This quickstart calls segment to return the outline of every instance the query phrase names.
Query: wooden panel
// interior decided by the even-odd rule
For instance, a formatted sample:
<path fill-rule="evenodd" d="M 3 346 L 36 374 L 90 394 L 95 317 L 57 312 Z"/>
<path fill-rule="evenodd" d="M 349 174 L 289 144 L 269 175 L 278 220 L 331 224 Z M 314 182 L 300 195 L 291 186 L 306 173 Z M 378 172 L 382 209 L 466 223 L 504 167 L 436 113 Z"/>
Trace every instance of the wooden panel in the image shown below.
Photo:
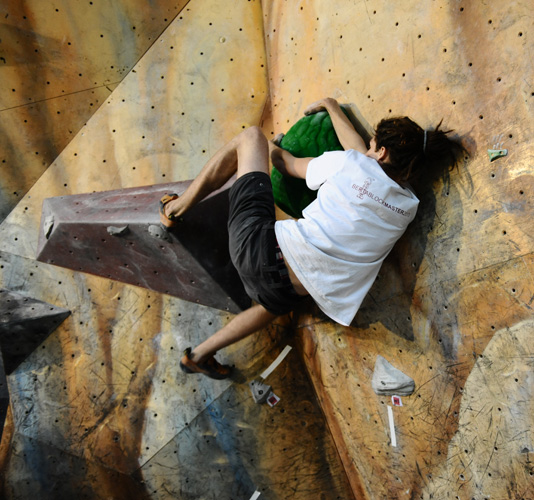
<path fill-rule="evenodd" d="M 199 0 L 185 10 L 166 31 L 77 136 L 65 149 L 30 192 L 0 227 L 0 246 L 7 251 L 33 258 L 35 254 L 42 201 L 46 197 L 147 185 L 193 178 L 212 154 L 245 126 L 259 123 L 266 99 L 266 84 L 263 41 L 258 27 L 261 17 L 258 3 L 244 2 L 242 8 L 229 11 L 221 4 L 206 4 Z M 246 44 L 247 52 L 240 50 Z"/>
<path fill-rule="evenodd" d="M 419 215 L 385 263 L 352 328 L 337 327 L 314 309 L 299 317 L 299 336 L 306 363 L 357 498 L 530 498 L 534 483 L 524 468 L 527 459 L 512 447 L 504 449 L 498 486 L 483 470 L 489 459 L 490 445 L 479 458 L 474 444 L 499 433 L 496 413 L 490 413 L 488 399 L 498 388 L 501 364 L 484 363 L 485 377 L 477 376 L 496 331 L 509 331 L 531 318 L 533 212 L 532 208 L 534 77 L 531 63 L 533 23 L 528 2 L 498 3 L 438 1 L 433 3 L 376 1 L 356 4 L 348 2 L 263 2 L 272 110 L 267 122 L 273 133 L 284 132 L 297 120 L 306 105 L 328 95 L 348 104 L 365 126 L 391 115 L 409 115 L 424 127 L 434 126 L 443 118 L 445 127 L 455 129 L 471 157 L 446 179 L 424 189 Z M 376 355 L 381 355 L 416 380 L 416 393 L 394 410 L 398 447 L 391 446 L 387 413 L 388 398 L 375 396 L 370 384 Z M 510 400 L 522 399 L 525 409 L 532 403 L 532 384 L 528 377 L 519 377 L 521 387 L 510 384 Z M 525 415 L 516 421 L 506 417 L 506 435 L 523 435 L 533 419 Z M 508 148 L 509 155 L 490 164 L 488 148 Z M 466 395 L 467 378 L 476 377 L 479 389 Z M 480 426 L 468 408 L 475 408 L 488 415 Z M 512 370 L 522 371 L 523 361 L 506 358 Z M 462 465 L 466 467 L 463 480 L 458 479 Z"/>
<path fill-rule="evenodd" d="M 5 426 L 6 418 L 9 426 L 10 417 L 7 416 L 10 415 L 10 405 L 8 388 L 4 365 L 2 357 L 0 357 L 0 426 L 0 443 L 5 430 L 7 435 L 5 439 L 10 441 L 10 434 L 9 429 Z M 0 451 L 0 469 L 2 467 L 3 458 Z"/>
<path fill-rule="evenodd" d="M 99 0 L 76 2 L 61 0 L 52 3 L 35 0 L 9 0 L 0 5 L 0 79 L 3 84 L 0 89 L 0 156 L 2 175 L 0 220 L 4 219 L 85 123 L 99 107 L 185 5 L 188 0 L 158 0 L 153 2 L 135 1 L 104 2 Z"/>
<path fill-rule="evenodd" d="M 273 500 L 287 498 L 307 500 L 311 498 L 337 499 L 352 499 L 352 493 L 338 455 L 297 353 L 293 351 L 268 379 L 280 401 L 274 408 L 254 403 L 247 385 L 233 385 L 192 422 L 139 471 L 154 498 L 250 498 L 256 490 L 261 492 L 261 498 Z"/>
<path fill-rule="evenodd" d="M 75 498 L 91 500 L 103 500 L 111 498 L 129 498 L 139 500 L 151 498 L 144 485 L 128 476 L 100 466 L 88 460 L 70 455 L 66 455 L 62 450 L 44 444 L 21 435 L 16 435 L 12 443 L 12 447 L 9 461 L 4 468 L 6 480 L 2 491 L 2 498 L 13 500 L 23 500 L 34 497 L 44 500 L 56 500 L 60 498 Z"/>
<path fill-rule="evenodd" d="M 532 372 L 532 340 L 533 320 L 529 319 L 496 332 L 485 350 L 478 358 L 463 387 L 462 401 L 458 414 L 458 426 L 461 431 L 457 432 L 449 444 L 448 453 L 449 460 L 443 462 L 431 479 L 425 484 L 424 493 L 435 498 L 444 498 L 451 493 L 460 499 L 483 498 L 532 498 L 534 469 L 530 457 L 534 449 L 532 388 L 534 383 Z M 498 380 L 497 384 L 487 383 L 491 379 Z"/>
<path fill-rule="evenodd" d="M 120 81 L 179 13 L 188 0 L 158 0 L 149 4 L 145 2 L 116 2 L 112 4 L 98 0 L 81 2 L 74 5 L 66 0 L 60 0 L 52 4 L 33 0 L 5 1 L 0 9 L 2 21 L 2 58 L 1 73 L 4 84 L 0 92 L 0 109 L 6 109 L 93 88 Z"/>
<path fill-rule="evenodd" d="M 446 363 L 431 351 L 427 353 L 417 349 L 408 341 L 403 341 L 378 323 L 367 330 L 349 329 L 327 323 L 303 328 L 298 334 L 303 346 L 303 354 L 354 491 L 357 498 L 408 498 L 419 490 L 420 474 L 425 475 L 446 456 L 446 448 L 455 410 L 459 402 L 457 385 L 448 372 Z M 404 407 L 394 409 L 398 447 L 392 447 L 388 422 L 387 405 L 391 406 L 391 398 L 376 395 L 370 386 L 377 353 L 382 355 L 396 367 L 415 380 L 416 392 L 414 396 L 402 398 Z"/>
<path fill-rule="evenodd" d="M 278 354 L 284 344 L 288 326 L 281 323 L 260 332 L 243 343 L 220 354 L 221 361 L 237 364 L 238 379 L 221 381 L 181 374 L 176 362 L 183 346 L 196 344 L 209 332 L 227 321 L 230 316 L 218 311 L 91 276 L 87 276 L 37 263 L 24 276 L 22 258 L 6 254 L 0 261 L 3 277 L 13 289 L 25 282 L 41 297 L 57 301 L 75 309 L 72 316 L 32 354 L 9 380 L 17 436 L 8 460 L 7 498 L 24 498 L 26 492 L 43 488 L 67 467 L 78 467 L 76 475 L 56 486 L 54 491 L 68 491 L 77 485 L 103 499 L 111 487 L 102 465 L 120 482 L 116 486 L 125 495 L 133 485 L 124 474 L 132 474 L 140 468 L 151 498 L 165 498 L 166 490 L 177 491 L 187 482 L 193 491 L 204 491 L 206 474 L 214 475 L 213 490 L 221 491 L 242 487 L 242 481 L 228 469 L 222 476 L 212 464 L 202 478 L 195 472 L 206 468 L 206 456 L 221 456 L 231 464 L 241 455 L 244 467 L 267 498 L 282 498 L 288 488 L 295 491 L 295 498 L 307 498 L 311 491 L 329 498 L 351 498 L 351 491 L 330 435 L 295 350 L 268 380 L 282 401 L 274 408 L 254 404 L 246 381 L 258 376 Z M 174 445 L 186 450 L 189 466 L 181 466 L 171 475 L 160 469 L 162 456 L 174 457 Z M 40 464 L 42 454 L 54 457 L 47 467 L 49 479 L 27 481 L 28 473 Z M 220 412 L 220 423 L 214 421 L 213 410 Z M 214 443 L 208 447 L 204 439 L 213 435 Z M 300 442 L 304 430 L 309 437 L 305 444 Z M 205 453 L 194 451 L 203 445 L 207 446 Z M 69 460 L 61 458 L 66 451 Z"/>
<path fill-rule="evenodd" d="M 4 219 L 76 134 L 86 121 L 111 93 L 105 86 L 92 89 L 70 94 L 0 111 L 0 156 L 2 177 L 0 211 L 0 220 Z"/>
<path fill-rule="evenodd" d="M 518 259 L 467 275 L 461 282 L 444 283 L 432 289 L 421 290 L 416 294 L 407 319 L 399 314 L 396 321 L 409 320 L 414 338 L 407 338 L 386 316 L 395 311 L 390 305 L 380 304 L 381 310 L 365 310 L 358 320 L 363 327 L 344 328 L 328 322 L 314 322 L 313 317 L 301 316 L 300 339 L 306 363 L 355 491 L 364 498 L 411 498 L 407 493 L 439 498 L 442 491 L 455 491 L 462 499 L 492 492 L 492 479 L 487 479 L 483 490 L 478 475 L 483 465 L 474 447 L 474 442 L 487 440 L 478 433 L 499 432 L 500 424 L 488 420 L 487 426 L 480 426 L 471 413 L 473 405 L 482 410 L 490 407 L 487 398 L 493 398 L 496 391 L 512 400 L 521 399 L 521 403 L 508 405 L 510 413 L 519 412 L 522 417 L 515 420 L 511 417 L 506 420 L 507 432 L 524 436 L 523 430 L 532 425 L 532 415 L 529 411 L 532 399 L 532 382 L 525 373 L 529 355 L 510 355 L 492 347 L 497 330 L 513 345 L 518 344 L 508 330 L 518 331 L 527 338 L 534 284 L 530 275 L 534 258 L 531 254 L 527 259 Z M 392 448 L 386 409 L 392 400 L 372 392 L 371 382 L 376 355 L 381 355 L 416 381 L 416 391 L 413 396 L 403 398 L 403 407 L 394 410 L 398 446 Z M 522 467 L 521 456 L 507 446 L 500 455 L 500 460 L 512 459 L 514 463 L 498 475 L 509 487 L 513 483 L 515 491 L 528 491 L 534 484 L 531 475 L 520 475 L 514 479 L 513 469 Z M 472 462 L 473 474 L 461 480 L 448 474 L 449 484 L 440 471 L 458 456 L 456 442 L 472 441 L 461 451 L 466 460 L 457 463 L 456 468 Z M 510 394 L 500 387 L 505 365 L 509 374 L 520 373 L 507 387 Z M 467 401 L 466 390 L 471 377 L 477 380 L 476 388 L 471 389 Z M 466 420 L 463 424 L 460 407 L 470 407 L 463 410 Z M 480 376 L 481 365 L 487 375 Z M 375 481 L 379 474 L 383 483 Z"/>
<path fill-rule="evenodd" d="M 255 458 L 248 445 L 262 451 L 259 466 L 243 468 L 259 487 L 270 472 L 265 494 L 284 499 L 286 484 L 304 496 L 307 486 L 330 464 L 333 490 L 313 491 L 312 496 L 351 497 L 343 489 L 345 473 L 356 498 L 528 498 L 533 486 L 529 467 L 532 385 L 528 371 L 533 266 L 532 245 L 532 140 L 534 97 L 530 6 L 527 2 L 489 3 L 442 0 L 423 5 L 416 1 L 363 3 L 277 0 L 266 2 L 239 2 L 232 6 L 209 0 L 192 0 L 122 82 L 126 69 L 103 57 L 104 69 L 83 62 L 88 53 L 115 54 L 119 36 L 90 30 L 79 53 L 68 36 L 63 68 L 57 63 L 58 33 L 84 33 L 77 18 L 90 19 L 91 7 L 99 7 L 96 25 L 108 7 L 129 13 L 107 16 L 120 21 L 122 40 L 132 39 L 129 7 L 106 6 L 95 0 L 77 8 L 56 25 L 49 16 L 63 15 L 63 5 L 32 7 L 59 30 L 9 28 L 9 40 L 27 39 L 25 47 L 49 43 L 51 57 L 33 73 L 29 65 L 7 68 L 11 107 L 26 104 L 48 107 L 27 133 L 36 138 L 40 122 L 55 128 L 57 98 L 76 99 L 69 109 L 79 110 L 92 101 L 89 84 L 98 88 L 99 109 L 73 139 L 58 132 L 67 147 L 52 145 L 60 155 L 0 227 L 0 285 L 73 310 L 73 315 L 7 381 L 17 398 L 6 434 L 40 443 L 23 463 L 10 467 L 9 492 L 13 499 L 37 491 L 42 482 L 25 483 L 38 461 L 31 458 L 51 446 L 86 462 L 91 470 L 85 492 L 100 481 L 103 497 L 120 493 L 101 477 L 103 465 L 121 473 L 111 478 L 124 493 L 133 485 L 126 476 L 142 466 L 156 497 L 168 480 L 157 466 L 173 463 L 176 446 L 189 451 L 195 443 L 209 451 L 203 433 L 213 431 L 205 409 L 209 407 L 229 416 L 228 435 L 236 435 L 236 456 Z M 243 413 L 263 423 L 264 414 L 245 397 L 247 387 L 177 375 L 177 351 L 204 338 L 231 316 L 154 293 L 34 262 L 41 207 L 44 197 L 145 185 L 191 178 L 218 147 L 246 125 L 262 123 L 268 134 L 287 130 L 308 104 L 328 94 L 348 103 L 366 125 L 393 114 L 409 114 L 425 128 L 443 120 L 460 134 L 472 158 L 449 177 L 426 190 L 418 218 L 388 260 L 352 328 L 337 327 L 312 310 L 299 316 L 298 343 L 345 469 L 341 471 L 329 443 L 304 478 L 293 471 L 311 454 L 295 425 L 268 444 L 274 431 L 267 417 L 264 434 L 241 426 Z M 416 380 L 416 393 L 393 409 L 398 443 L 392 448 L 387 413 L 388 398 L 376 396 L 369 385 L 378 353 Z M 239 382 L 251 379 L 278 351 L 288 327 L 283 321 L 220 355 L 243 368 Z M 7 188 L 19 200 L 27 187 L 17 188 L 15 170 L 27 186 L 40 175 L 18 167 L 12 158 L 50 151 L 33 140 L 10 141 L 5 157 Z M 509 155 L 490 164 L 486 150 L 496 145 L 509 148 Z M 45 94 L 33 94 L 30 74 L 43 74 Z M 168 487 L 177 488 L 199 467 L 196 462 Z M 62 82 L 72 83 L 80 93 L 57 93 Z M 319 421 L 310 433 L 315 438 L 323 436 Z M 24 123 L 25 116 L 13 114 L 8 123 Z M 9 460 L 9 443 L 4 439 L 1 455 Z M 295 455 L 288 456 L 283 441 L 294 444 Z M 267 64 L 271 101 L 267 101 Z M 152 17 L 140 9 L 139 20 Z M 299 404 L 287 412 L 299 414 Z"/>
<path fill-rule="evenodd" d="M 207 473 L 215 482 L 208 487 L 221 492 L 241 487 L 244 480 L 227 467 L 223 478 L 213 466 L 206 471 L 206 453 L 213 459 L 225 459 L 232 467 L 239 456 L 244 459 L 240 471 L 249 474 L 266 498 L 282 498 L 289 492 L 299 498 L 352 498 L 350 487 L 325 422 L 295 351 L 270 379 L 282 401 L 275 409 L 254 404 L 247 383 L 269 365 L 287 341 L 288 318 L 279 319 L 273 326 L 218 354 L 220 361 L 237 364 L 238 370 L 234 380 L 219 381 L 182 374 L 177 365 L 183 348 L 196 344 L 229 320 L 232 315 L 132 286 L 34 261 L 43 199 L 52 196 L 123 188 L 191 179 L 218 147 L 248 125 L 259 123 L 268 98 L 260 2 L 239 1 L 229 7 L 215 0 L 195 0 L 188 5 L 67 146 L 1 226 L 0 281 L 4 287 L 71 309 L 72 315 L 8 379 L 13 396 L 13 410 L 7 426 L 13 426 L 13 448 L 5 439 L 1 449 L 8 472 L 5 498 L 25 498 L 51 488 L 54 495 L 69 495 L 75 490 L 88 497 L 167 498 L 166 488 L 179 493 L 185 483 L 192 492 L 205 490 Z M 157 465 L 166 452 L 174 460 L 174 445 L 185 451 L 186 457 L 170 476 Z M 142 487 L 132 494 L 138 482 L 129 477 L 136 472 L 147 479 Z M 54 481 L 73 466 L 77 470 L 60 484 Z M 210 433 L 221 445 L 208 446 L 203 438 Z M 47 479 L 31 473 L 37 469 L 46 472 Z M 214 421 L 214 409 L 225 417 Z M 42 456 L 52 457 L 44 466 Z"/>
<path fill-rule="evenodd" d="M 20 257 L 4 254 L 0 258 L 1 278 L 9 289 L 18 289 L 30 286 L 38 298 L 72 309 L 72 315 L 8 378 L 16 432 L 124 473 L 131 473 L 155 454 L 224 391 L 233 381 L 215 381 L 202 377 L 187 377 L 178 369 L 178 360 L 184 348 L 195 344 L 230 319 L 230 314 L 89 275 L 85 275 L 39 263 L 26 262 Z M 234 363 L 239 367 L 242 381 L 256 377 L 265 359 L 274 359 L 279 349 L 277 343 L 285 331 L 285 326 L 281 323 L 247 340 L 241 347 L 228 348 L 220 357 L 220 361 Z"/>

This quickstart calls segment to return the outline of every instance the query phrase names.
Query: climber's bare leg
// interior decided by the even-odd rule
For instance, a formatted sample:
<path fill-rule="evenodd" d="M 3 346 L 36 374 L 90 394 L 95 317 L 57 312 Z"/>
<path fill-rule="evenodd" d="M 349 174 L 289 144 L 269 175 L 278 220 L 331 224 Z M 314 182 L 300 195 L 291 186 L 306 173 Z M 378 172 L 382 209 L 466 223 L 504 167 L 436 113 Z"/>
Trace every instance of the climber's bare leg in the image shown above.
<path fill-rule="evenodd" d="M 250 127 L 242 132 L 219 150 L 206 164 L 196 178 L 179 198 L 170 202 L 165 205 L 165 214 L 168 216 L 172 215 L 176 217 L 180 216 L 211 193 L 220 188 L 235 174 L 239 177 L 249 172 L 258 171 L 269 173 L 269 149 L 268 142 L 259 127 Z"/>
<path fill-rule="evenodd" d="M 276 316 L 268 311 L 262 306 L 258 304 L 243 311 L 236 316 L 227 324 L 195 348 L 193 350 L 189 358 L 196 362 L 202 362 L 214 354 L 219 350 L 243 339 L 255 332 L 263 328 L 272 322 Z"/>

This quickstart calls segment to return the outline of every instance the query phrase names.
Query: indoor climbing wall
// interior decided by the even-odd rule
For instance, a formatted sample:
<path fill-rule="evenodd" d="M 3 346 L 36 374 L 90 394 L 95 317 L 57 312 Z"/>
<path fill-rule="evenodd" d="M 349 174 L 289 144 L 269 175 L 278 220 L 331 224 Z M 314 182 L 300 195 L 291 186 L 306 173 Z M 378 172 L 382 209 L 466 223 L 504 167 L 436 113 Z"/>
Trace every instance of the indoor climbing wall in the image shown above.
<path fill-rule="evenodd" d="M 74 2 L 67 0 L 44 2 L 37 0 L 13 1 L 9 0 L 0 5 L 0 77 L 3 83 L 0 89 L 0 108 L 2 119 L 0 123 L 0 157 L 2 174 L 0 208 L 0 218 L 4 219 L 53 161 L 106 99 L 187 2 L 186 0 L 145 2 L 141 1 L 119 1 L 111 3 L 98 0 Z"/>
<path fill-rule="evenodd" d="M 235 380 L 217 381 L 183 374 L 177 365 L 184 347 L 195 345 L 231 318 L 230 312 L 141 287 L 90 273 L 90 268 L 67 269 L 37 259 L 42 211 L 45 199 L 185 181 L 191 179 L 222 144 L 248 126 L 260 124 L 268 96 L 261 2 L 242 0 L 229 6 L 214 0 L 169 1 L 139 5 L 95 0 L 46 6 L 41 2 L 10 2 L 4 9 L 9 37 L 1 37 L 12 89 L 5 94 L 4 112 L 12 120 L 2 146 L 2 189 L 8 193 L 2 205 L 9 213 L 0 226 L 0 285 L 4 290 L 71 312 L 7 378 L 11 405 L 4 428 L 0 450 L 0 466 L 3 472 L 2 499 L 51 498 L 190 498 L 284 498 L 289 492 L 293 498 L 353 498 L 350 484 L 296 348 L 266 380 L 281 401 L 275 406 L 255 403 L 248 383 L 258 377 L 293 340 L 287 317 L 247 340 L 241 347 L 228 349 L 219 358 L 239 367 Z M 84 260 L 116 258 L 117 248 L 108 249 L 99 238 L 92 247 L 73 246 Z M 56 226 L 75 242 L 80 226 L 90 221 L 81 218 Z M 162 242 L 153 240 L 156 271 Z M 123 266 L 136 264 L 135 244 Z M 152 199 L 153 217 L 156 222 L 159 196 Z M 131 198 L 131 213 L 138 208 Z M 47 144 L 46 154 L 37 145 Z M 26 130 L 24 139 L 16 130 Z"/>
<path fill-rule="evenodd" d="M 437 1 L 432 3 L 371 1 L 353 2 L 263 2 L 274 132 L 285 132 L 300 116 L 306 105 L 328 95 L 348 104 L 365 127 L 376 125 L 383 116 L 408 115 L 427 129 L 442 120 L 446 129 L 453 128 L 470 155 L 449 178 L 420 193 L 422 204 L 417 218 L 388 259 L 351 329 L 335 325 L 316 312 L 302 314 L 298 319 L 298 332 L 302 353 L 357 499 L 534 499 L 533 436 L 532 331 L 533 264 L 532 147 L 534 104 L 534 73 L 532 65 L 534 27 L 528 2 Z M 402 406 L 394 406 L 390 396 L 377 396 L 370 386 L 378 354 L 415 380 L 415 394 L 401 398 Z M 488 150 L 507 149 L 508 155 L 490 162 Z"/>
<path fill-rule="evenodd" d="M 528 3 L 439 0 L 434 2 L 241 0 L 229 4 L 212 0 L 140 2 L 60 1 L 56 3 L 12 0 L 0 8 L 1 162 L 0 289 L 69 313 L 7 378 L 11 403 L 0 444 L 3 496 L 8 499 L 47 498 L 166 498 L 425 499 L 533 499 L 532 370 L 532 146 L 534 77 L 531 63 L 533 24 Z M 408 115 L 427 128 L 441 121 L 461 139 L 469 155 L 451 175 L 422 191 L 419 215 L 388 259 L 351 328 L 337 326 L 309 305 L 219 356 L 239 368 L 236 379 L 222 382 L 182 375 L 177 366 L 182 348 L 196 343 L 233 317 L 229 312 L 123 282 L 36 260 L 44 199 L 190 180 L 219 146 L 248 125 L 261 125 L 269 138 L 290 128 L 308 104 L 329 95 L 349 105 L 353 116 L 369 131 L 383 116 Z M 377 396 L 370 385 L 378 355 L 415 380 L 415 392 L 396 407 L 389 396 Z M 281 400 L 274 408 L 254 403 L 249 386 L 288 344 L 294 348 L 267 380 Z M 92 249 L 80 248 L 86 259 L 105 258 L 105 247 L 94 240 Z M 488 150 L 504 150 L 508 154 L 490 162 Z"/>

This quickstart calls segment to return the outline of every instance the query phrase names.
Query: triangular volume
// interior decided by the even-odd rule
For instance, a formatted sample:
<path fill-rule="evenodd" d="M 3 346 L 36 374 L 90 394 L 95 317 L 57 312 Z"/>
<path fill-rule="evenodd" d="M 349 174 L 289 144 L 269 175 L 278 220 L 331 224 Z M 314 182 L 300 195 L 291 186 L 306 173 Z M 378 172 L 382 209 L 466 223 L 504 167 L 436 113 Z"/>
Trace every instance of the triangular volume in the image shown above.
<path fill-rule="evenodd" d="M 139 286 L 178 297 L 193 302 L 236 313 L 250 306 L 250 301 L 229 256 L 227 224 L 228 212 L 228 194 L 226 189 L 215 192 L 189 211 L 175 229 L 165 230 L 159 221 L 159 200 L 167 193 L 183 193 L 191 181 L 45 199 L 43 206 L 37 260 Z"/>
<path fill-rule="evenodd" d="M 376 394 L 383 395 L 409 395 L 413 393 L 415 386 L 413 379 L 391 365 L 386 359 L 379 355 L 378 354 L 376 361 L 372 381 L 372 387 Z"/>
<path fill-rule="evenodd" d="M 0 289 L 0 348 L 2 352 L 5 373 L 10 374 L 71 314 L 69 310 L 59 307 L 6 290 Z"/>

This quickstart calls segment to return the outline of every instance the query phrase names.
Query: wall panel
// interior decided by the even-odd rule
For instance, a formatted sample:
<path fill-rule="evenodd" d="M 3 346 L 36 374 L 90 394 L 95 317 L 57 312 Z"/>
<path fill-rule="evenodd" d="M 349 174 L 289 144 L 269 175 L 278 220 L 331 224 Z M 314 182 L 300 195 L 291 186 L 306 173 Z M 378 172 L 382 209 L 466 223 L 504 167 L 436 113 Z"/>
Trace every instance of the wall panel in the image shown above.
<path fill-rule="evenodd" d="M 187 0 L 158 0 L 154 2 L 108 2 L 97 0 L 42 2 L 34 0 L 10 0 L 0 5 L 0 77 L 3 83 L 0 92 L 0 155 L 2 178 L 0 186 L 0 220 L 4 219 L 85 123 L 94 113 L 186 4 Z"/>
<path fill-rule="evenodd" d="M 337 327 L 316 311 L 299 317 L 303 355 L 355 492 L 362 498 L 523 498 L 528 498 L 533 486 L 531 476 L 523 473 L 521 457 L 511 450 L 510 464 L 499 477 L 503 482 L 499 484 L 486 475 L 484 482 L 477 464 L 484 461 L 474 445 L 501 425 L 489 416 L 481 426 L 467 407 L 490 412 L 487 399 L 497 388 L 501 374 L 496 365 L 485 361 L 498 330 L 514 345 L 513 330 L 527 336 L 532 288 L 530 265 L 532 258 L 532 134 L 534 93 L 531 59 L 533 24 L 527 2 L 497 3 L 446 1 L 428 3 L 371 1 L 322 3 L 324 2 L 263 2 L 272 102 L 272 133 L 285 132 L 299 117 L 306 105 L 328 95 L 348 104 L 364 125 L 375 125 L 383 117 L 408 114 L 425 128 L 436 125 L 443 117 L 444 127 L 453 129 L 469 152 L 469 159 L 446 179 L 425 187 L 417 218 L 387 260 L 351 328 Z M 398 446 L 392 447 L 386 407 L 392 400 L 376 396 L 370 386 L 376 355 L 381 355 L 416 381 L 416 393 L 394 409 Z M 528 378 L 520 377 L 513 390 L 532 400 L 532 386 Z M 490 163 L 487 149 L 508 148 L 508 156 Z M 515 425 L 506 420 L 519 436 L 527 426 L 520 418 Z M 465 393 L 470 378 L 478 379 L 477 391 Z M 509 361 L 510 370 L 521 370 L 522 360 Z M 463 451 L 448 443 L 471 442 Z M 449 461 L 459 466 L 444 476 Z M 458 480 L 461 466 L 471 471 Z M 485 377 L 477 377 L 483 362 Z"/>

